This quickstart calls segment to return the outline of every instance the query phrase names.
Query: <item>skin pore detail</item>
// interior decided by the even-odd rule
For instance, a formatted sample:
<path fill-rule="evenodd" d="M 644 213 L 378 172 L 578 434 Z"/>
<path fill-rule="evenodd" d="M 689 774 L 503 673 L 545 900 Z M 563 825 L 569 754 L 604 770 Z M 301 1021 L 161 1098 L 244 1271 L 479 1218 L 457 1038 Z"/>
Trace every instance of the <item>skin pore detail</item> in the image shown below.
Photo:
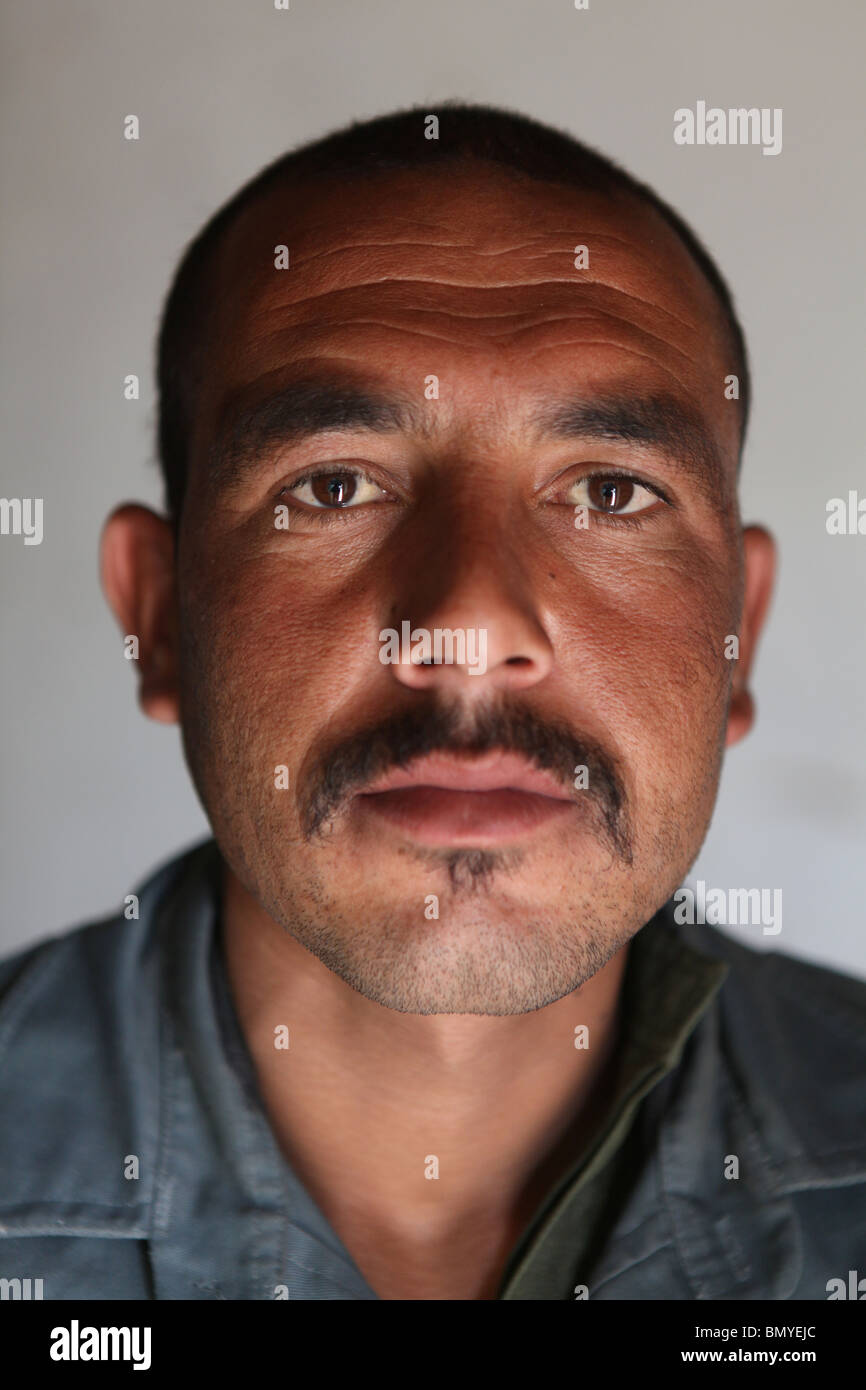
<path fill-rule="evenodd" d="M 308 184 L 260 199 L 230 226 L 216 260 L 204 366 L 197 380 L 189 475 L 176 549 L 170 524 L 139 508 L 120 509 L 106 531 L 106 585 L 127 630 L 141 633 L 142 705 L 155 718 L 181 721 L 186 756 L 225 862 L 222 942 L 235 1004 L 277 1140 L 380 1297 L 495 1297 L 504 1258 L 543 1194 L 576 1156 L 604 1106 L 616 1060 L 620 993 L 630 940 L 681 883 L 706 837 L 726 746 L 745 735 L 753 718 L 746 682 L 772 583 L 772 541 L 759 527 L 742 529 L 736 495 L 739 419 L 722 386 L 733 365 L 727 327 L 713 292 L 670 227 L 638 200 L 601 198 L 476 165 L 427 175 L 411 171 Z M 486 667 L 380 661 L 381 632 L 485 632 Z M 273 1047 L 278 1024 L 292 1031 L 288 1054 Z M 290 268 L 275 270 L 274 247 L 290 246 Z M 590 1027 L 590 1048 L 574 1050 L 577 1024 Z M 574 247 L 589 247 L 589 270 L 574 268 Z M 739 661 L 724 657 L 727 635 L 739 635 Z M 438 1155 L 440 1180 L 423 1177 L 428 1154 Z"/>

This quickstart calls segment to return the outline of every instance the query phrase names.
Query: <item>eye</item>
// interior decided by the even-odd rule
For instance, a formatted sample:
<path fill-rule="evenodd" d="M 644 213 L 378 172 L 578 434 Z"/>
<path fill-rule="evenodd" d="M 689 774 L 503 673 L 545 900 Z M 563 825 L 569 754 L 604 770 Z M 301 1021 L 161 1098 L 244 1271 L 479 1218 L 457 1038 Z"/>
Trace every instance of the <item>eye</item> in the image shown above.
<path fill-rule="evenodd" d="M 390 495 L 384 489 L 362 473 L 350 469 L 340 468 L 308 474 L 280 490 L 280 496 L 287 495 L 312 509 L 339 510 L 363 505 L 383 499 L 390 500 Z"/>
<path fill-rule="evenodd" d="M 628 475 L 614 474 L 596 474 L 582 478 L 570 485 L 566 492 L 566 499 L 572 506 L 581 505 L 587 507 L 590 511 L 619 516 L 648 510 L 661 497 L 659 492 Z"/>

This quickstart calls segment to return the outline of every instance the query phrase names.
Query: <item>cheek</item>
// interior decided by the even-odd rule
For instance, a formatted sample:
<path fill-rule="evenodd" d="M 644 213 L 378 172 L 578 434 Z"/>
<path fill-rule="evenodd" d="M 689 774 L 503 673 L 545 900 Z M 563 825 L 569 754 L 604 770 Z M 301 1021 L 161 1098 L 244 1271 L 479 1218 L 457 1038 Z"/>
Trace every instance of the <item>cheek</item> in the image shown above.
<path fill-rule="evenodd" d="M 360 668 L 375 672 L 379 622 L 357 574 L 351 581 L 329 567 L 305 568 L 297 559 L 288 564 L 282 555 L 264 553 L 210 567 L 209 583 L 191 582 L 186 586 L 182 610 L 185 687 L 208 710 L 208 737 L 232 737 L 237 747 L 253 750 L 267 759 L 286 749 L 296 758 L 342 700 Z"/>
<path fill-rule="evenodd" d="M 719 562 L 719 556 L 690 546 L 618 553 L 619 564 L 609 553 L 570 577 L 569 592 L 561 592 L 557 603 L 555 643 L 561 671 L 578 701 L 599 714 L 601 726 L 643 787 L 682 784 L 718 762 L 733 664 L 725 658 L 725 637 L 735 629 L 735 581 L 729 566 Z"/>

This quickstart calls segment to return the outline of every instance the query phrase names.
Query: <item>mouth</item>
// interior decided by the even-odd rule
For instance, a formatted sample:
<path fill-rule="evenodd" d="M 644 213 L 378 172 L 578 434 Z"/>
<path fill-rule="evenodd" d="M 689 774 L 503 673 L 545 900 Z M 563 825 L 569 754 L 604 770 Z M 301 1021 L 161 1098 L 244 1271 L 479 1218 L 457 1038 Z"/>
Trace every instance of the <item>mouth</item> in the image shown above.
<path fill-rule="evenodd" d="M 379 818 L 424 845 L 483 848 L 519 839 L 560 817 L 576 812 L 576 805 L 560 781 L 549 772 L 536 768 L 518 754 L 494 753 L 479 757 L 437 753 L 415 760 L 406 767 L 392 770 L 355 797 L 355 806 L 361 814 Z"/>

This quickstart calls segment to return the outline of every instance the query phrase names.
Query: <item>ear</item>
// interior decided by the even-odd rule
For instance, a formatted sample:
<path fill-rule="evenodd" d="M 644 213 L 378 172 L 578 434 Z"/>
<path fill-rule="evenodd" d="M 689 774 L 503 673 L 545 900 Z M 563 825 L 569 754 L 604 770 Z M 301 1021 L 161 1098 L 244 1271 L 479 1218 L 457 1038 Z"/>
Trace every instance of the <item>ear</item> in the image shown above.
<path fill-rule="evenodd" d="M 744 595 L 739 637 L 739 655 L 735 668 L 728 713 L 726 746 L 730 746 L 742 739 L 753 726 L 755 715 L 754 700 L 747 687 L 747 683 L 772 593 L 776 567 L 776 547 L 772 536 L 761 526 L 748 526 L 743 532 L 744 566 Z"/>
<path fill-rule="evenodd" d="M 145 713 L 158 722 L 173 723 L 179 722 L 178 655 L 178 631 L 176 603 L 174 534 L 170 523 L 149 509 L 139 505 L 127 504 L 114 511 L 105 524 L 101 540 L 101 574 L 103 589 L 124 635 L 138 637 L 139 702 Z"/>

